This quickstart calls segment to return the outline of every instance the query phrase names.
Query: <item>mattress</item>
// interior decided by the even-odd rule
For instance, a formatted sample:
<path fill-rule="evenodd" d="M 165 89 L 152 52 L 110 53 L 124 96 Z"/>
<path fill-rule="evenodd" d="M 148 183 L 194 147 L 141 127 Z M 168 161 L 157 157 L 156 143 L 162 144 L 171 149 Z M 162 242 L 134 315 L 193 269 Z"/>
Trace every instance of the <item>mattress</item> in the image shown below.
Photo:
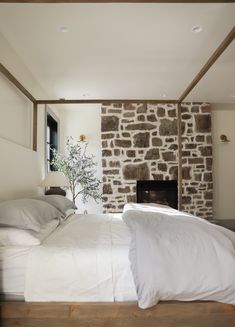
<path fill-rule="evenodd" d="M 1 299 L 14 300 L 19 299 L 23 299 L 23 297 L 25 286 L 25 279 L 27 263 L 29 254 L 32 248 L 31 247 L 8 246 L 10 247 L 0 247 L 0 295 Z"/>

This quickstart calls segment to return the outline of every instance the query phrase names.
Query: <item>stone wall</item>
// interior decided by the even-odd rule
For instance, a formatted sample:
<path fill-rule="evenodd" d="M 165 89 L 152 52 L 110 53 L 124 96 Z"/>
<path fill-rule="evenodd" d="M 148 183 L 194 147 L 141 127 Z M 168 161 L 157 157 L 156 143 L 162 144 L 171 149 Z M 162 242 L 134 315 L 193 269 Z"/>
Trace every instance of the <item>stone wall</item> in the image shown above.
<path fill-rule="evenodd" d="M 183 165 L 183 210 L 207 219 L 212 218 L 213 183 L 212 178 L 212 145 L 211 122 L 211 110 L 210 105 L 199 103 L 185 103 L 182 107 L 182 122 L 184 127 L 182 137 L 183 153 L 182 151 Z"/>
<path fill-rule="evenodd" d="M 125 203 L 136 201 L 136 181 L 152 179 L 161 180 L 178 179 L 178 149 L 177 126 L 177 116 L 176 105 L 170 104 L 161 105 L 141 104 L 118 104 L 102 105 L 102 124 L 101 128 L 102 146 L 103 186 L 103 204 L 104 212 L 121 212 Z M 186 104 L 182 109 L 183 153 L 183 197 L 184 209 L 189 212 L 196 213 L 200 212 L 200 216 L 208 217 L 212 207 L 210 191 L 211 181 L 205 181 L 210 175 L 212 166 L 208 167 L 211 158 L 208 154 L 210 143 L 209 136 L 211 136 L 209 107 L 205 104 Z M 200 154 L 200 163 L 196 163 L 197 154 Z M 199 174 L 202 179 L 199 181 Z M 203 208 L 206 203 L 206 210 Z"/>

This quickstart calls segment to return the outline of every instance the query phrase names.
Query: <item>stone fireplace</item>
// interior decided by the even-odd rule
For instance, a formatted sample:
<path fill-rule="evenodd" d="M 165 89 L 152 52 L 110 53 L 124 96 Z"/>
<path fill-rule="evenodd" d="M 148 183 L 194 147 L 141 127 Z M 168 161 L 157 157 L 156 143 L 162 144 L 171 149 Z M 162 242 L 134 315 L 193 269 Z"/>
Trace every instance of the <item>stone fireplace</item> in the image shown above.
<path fill-rule="evenodd" d="M 165 181 L 161 180 L 147 180 L 143 181 L 137 181 L 137 203 L 155 203 L 165 205 L 167 205 L 173 208 L 178 209 L 178 184 L 176 180 Z"/>
<path fill-rule="evenodd" d="M 102 163 L 103 175 L 103 212 L 121 212 L 125 203 L 137 201 L 136 192 L 136 182 L 148 180 L 165 181 L 176 181 L 178 177 L 178 163 L 177 108 L 175 104 L 161 104 L 111 103 L 107 105 L 102 105 L 101 112 Z M 206 103 L 183 103 L 182 108 L 182 174 L 182 202 L 184 211 L 206 218 L 212 218 L 212 150 L 210 106 Z"/>

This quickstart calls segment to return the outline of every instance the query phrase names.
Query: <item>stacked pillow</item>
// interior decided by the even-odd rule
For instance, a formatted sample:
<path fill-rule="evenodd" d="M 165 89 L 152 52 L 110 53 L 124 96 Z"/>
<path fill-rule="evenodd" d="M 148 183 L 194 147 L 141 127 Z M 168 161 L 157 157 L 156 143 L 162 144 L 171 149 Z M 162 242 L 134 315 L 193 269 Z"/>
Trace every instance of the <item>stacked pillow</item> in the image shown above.
<path fill-rule="evenodd" d="M 63 219 L 67 216 L 69 211 L 73 210 L 73 214 L 76 208 L 73 202 L 62 196 L 51 195 L 30 199 L 21 199 L 6 201 L 0 203 L 0 246 L 13 246 L 18 245 L 22 246 L 35 245 L 39 244 L 56 229 L 62 219 Z"/>

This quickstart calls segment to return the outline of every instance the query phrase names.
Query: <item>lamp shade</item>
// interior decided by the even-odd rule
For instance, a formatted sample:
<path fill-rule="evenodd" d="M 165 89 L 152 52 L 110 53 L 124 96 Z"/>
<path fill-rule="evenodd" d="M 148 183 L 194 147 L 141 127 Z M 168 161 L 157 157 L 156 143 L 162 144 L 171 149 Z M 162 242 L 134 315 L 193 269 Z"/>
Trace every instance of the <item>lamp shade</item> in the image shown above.
<path fill-rule="evenodd" d="M 47 187 L 69 187 L 69 183 L 68 179 L 64 174 L 64 173 L 57 171 L 50 171 L 45 178 L 40 184 L 40 186 Z"/>

